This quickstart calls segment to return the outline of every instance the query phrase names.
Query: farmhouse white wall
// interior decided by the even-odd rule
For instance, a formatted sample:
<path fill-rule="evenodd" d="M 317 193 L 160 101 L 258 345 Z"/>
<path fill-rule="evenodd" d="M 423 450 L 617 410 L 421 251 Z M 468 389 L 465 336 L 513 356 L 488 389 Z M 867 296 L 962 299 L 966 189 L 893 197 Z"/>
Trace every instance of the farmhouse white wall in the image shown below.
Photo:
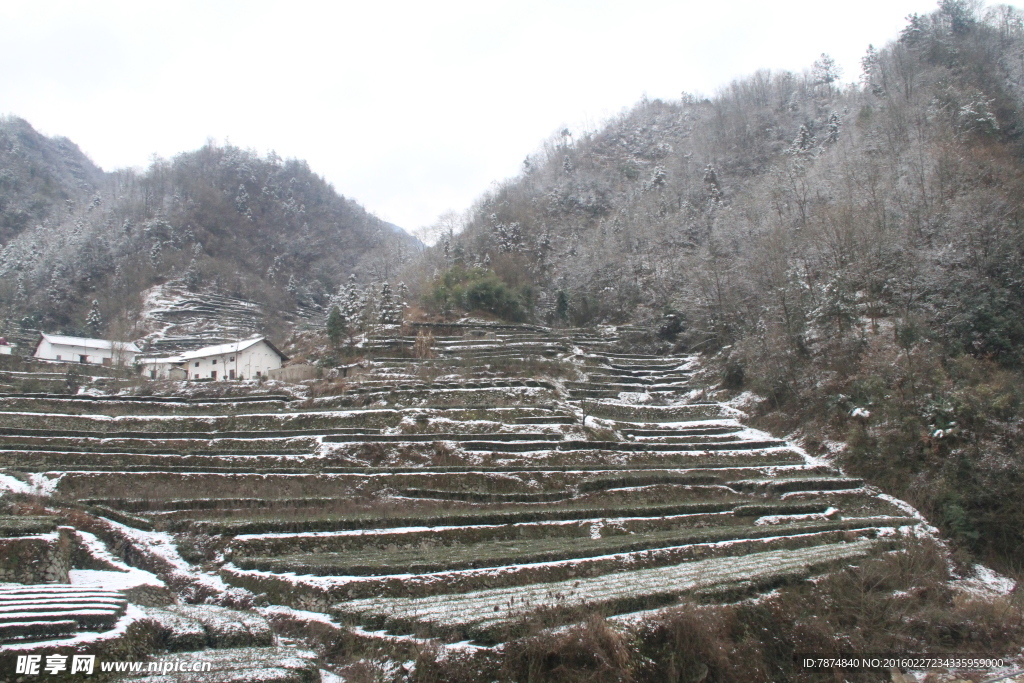
<path fill-rule="evenodd" d="M 108 365 L 130 365 L 139 350 L 134 344 L 107 340 L 73 337 L 43 333 L 34 353 L 34 357 L 48 360 Z"/>
<path fill-rule="evenodd" d="M 283 361 L 287 359 L 262 337 L 240 342 L 212 346 L 171 357 L 163 358 L 140 359 L 142 376 L 154 379 L 168 379 L 172 369 L 179 368 L 187 373 L 187 378 L 191 380 L 206 379 L 250 379 L 267 376 L 270 370 L 280 368 Z"/>

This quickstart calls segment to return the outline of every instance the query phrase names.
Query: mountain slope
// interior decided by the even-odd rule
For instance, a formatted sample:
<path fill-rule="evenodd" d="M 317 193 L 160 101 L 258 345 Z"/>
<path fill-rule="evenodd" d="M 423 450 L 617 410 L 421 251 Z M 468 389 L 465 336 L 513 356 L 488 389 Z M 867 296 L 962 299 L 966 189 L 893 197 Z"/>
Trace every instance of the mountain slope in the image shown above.
<path fill-rule="evenodd" d="M 706 381 L 756 393 L 761 420 L 772 429 L 802 429 L 813 448 L 848 440 L 845 465 L 920 507 L 967 549 L 1019 567 L 1024 514 L 1014 502 L 1024 495 L 1024 467 L 1018 447 L 1024 401 L 1024 174 L 1021 120 L 1024 109 L 1024 20 L 1017 10 L 1001 6 L 978 12 L 970 2 L 946 0 L 934 14 L 912 17 L 895 42 L 865 55 L 861 84 L 840 87 L 834 67 L 825 55 L 805 74 L 763 71 L 729 85 L 712 98 L 643 102 L 594 133 L 558 136 L 528 160 L 523 174 L 478 200 L 462 233 L 447 235 L 421 272 L 427 275 L 460 264 L 488 266 L 518 292 L 534 292 L 536 317 L 556 325 L 657 320 L 670 311 L 677 315 L 663 337 L 695 351 L 717 353 L 719 371 Z M 425 292 L 438 291 L 427 276 Z"/>
<path fill-rule="evenodd" d="M 998 8 L 954 31 L 951 10 L 914 18 L 898 42 L 865 56 L 864 87 L 840 87 L 831 61 L 825 56 L 806 74 L 762 71 L 727 86 L 711 100 L 685 96 L 681 101 L 643 101 L 599 130 L 574 137 L 567 132 L 547 142 L 541 152 L 527 159 L 524 173 L 479 199 L 461 236 L 453 238 L 468 263 L 489 263 L 508 280 L 523 280 L 523 268 L 538 291 L 538 310 L 551 320 L 559 291 L 570 297 L 569 313 L 579 322 L 656 316 L 666 307 L 690 309 L 691 322 L 726 341 L 729 328 L 754 322 L 745 307 L 748 297 L 773 289 L 808 286 L 816 308 L 838 263 L 850 266 L 875 244 L 907 253 L 926 247 L 931 262 L 949 242 L 943 233 L 984 222 L 995 227 L 1013 206 L 1022 102 L 1020 17 L 1011 10 Z M 708 263 L 729 264 L 737 301 L 715 300 Z M 758 270 L 782 268 L 775 274 L 750 271 L 770 243 L 788 263 L 758 264 Z M 806 272 L 803 282 L 789 285 L 779 279 L 799 260 Z M 882 287 L 891 299 L 891 288 L 858 274 L 852 291 Z M 859 251 L 839 254 L 829 241 Z"/>
<path fill-rule="evenodd" d="M 87 162 L 70 142 L 39 137 L 24 120 L 11 119 L 5 123 L 6 139 L 12 139 L 11 129 L 33 142 L 37 152 L 25 161 L 26 153 L 7 155 L 21 164 L 10 167 L 17 182 L 4 185 L 3 201 L 15 217 L 0 258 L 0 300 L 16 319 L 27 315 L 27 325 L 82 331 L 91 300 L 98 299 L 105 334 L 136 335 L 143 290 L 173 279 L 196 291 L 205 289 L 258 302 L 266 313 L 268 330 L 280 326 L 283 313 L 319 310 L 349 273 L 378 282 L 392 276 L 395 267 L 418 249 L 418 242 L 339 194 L 302 161 L 259 156 L 250 151 L 212 145 L 157 162 L 142 174 L 128 169 L 104 174 Z"/>
<path fill-rule="evenodd" d="M 26 121 L 12 117 L 0 117 L 0 244 L 5 244 L 12 238 L 27 228 L 55 217 L 65 211 L 74 211 L 76 204 L 86 203 L 94 197 L 104 181 L 104 173 L 90 161 L 73 142 L 64 137 L 48 138 L 38 133 Z"/>

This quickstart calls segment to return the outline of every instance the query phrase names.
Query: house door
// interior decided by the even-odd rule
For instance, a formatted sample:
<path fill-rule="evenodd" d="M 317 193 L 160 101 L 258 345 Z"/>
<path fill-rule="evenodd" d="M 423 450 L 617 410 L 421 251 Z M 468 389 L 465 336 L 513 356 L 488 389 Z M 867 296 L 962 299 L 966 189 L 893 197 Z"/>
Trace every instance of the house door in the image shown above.
<path fill-rule="evenodd" d="M 234 380 L 235 378 L 235 371 L 236 370 L 232 369 L 230 370 L 229 371 L 229 379 Z"/>
<path fill-rule="evenodd" d="M 87 355 L 80 355 L 79 358 L 79 362 L 84 364 L 88 362 L 87 357 L 88 359 Z"/>
<path fill-rule="evenodd" d="M 216 380 L 217 378 L 217 371 L 211 371 L 211 375 L 210 375 L 212 380 Z"/>

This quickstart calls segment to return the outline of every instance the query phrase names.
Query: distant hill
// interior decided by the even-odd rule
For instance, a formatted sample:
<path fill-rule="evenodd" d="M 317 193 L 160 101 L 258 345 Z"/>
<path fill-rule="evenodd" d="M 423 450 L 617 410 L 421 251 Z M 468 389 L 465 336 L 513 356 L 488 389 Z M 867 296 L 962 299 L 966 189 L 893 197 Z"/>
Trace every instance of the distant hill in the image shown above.
<path fill-rule="evenodd" d="M 208 291 L 258 302 L 265 314 L 268 332 L 280 327 L 284 316 L 303 310 L 317 313 L 351 272 L 364 282 L 385 281 L 422 246 L 398 227 L 374 217 L 353 200 L 341 196 L 303 161 L 266 157 L 233 147 L 212 145 L 154 163 L 144 173 L 126 169 L 104 174 L 68 139 L 43 137 L 22 119 L 7 118 L 0 121 L 0 201 L 3 249 L 0 253 L 0 302 L 10 320 L 34 327 L 84 332 L 92 300 L 98 299 L 102 322 L 99 332 L 115 335 L 138 335 L 143 292 L 156 285 L 172 281 L 194 291 Z"/>
<path fill-rule="evenodd" d="M 0 117 L 0 245 L 5 244 L 26 229 L 49 220 L 56 220 L 63 214 L 72 213 L 79 205 L 88 203 L 99 191 L 105 181 L 104 173 L 88 159 L 74 143 L 63 137 L 48 138 L 38 133 L 24 120 L 12 117 Z"/>

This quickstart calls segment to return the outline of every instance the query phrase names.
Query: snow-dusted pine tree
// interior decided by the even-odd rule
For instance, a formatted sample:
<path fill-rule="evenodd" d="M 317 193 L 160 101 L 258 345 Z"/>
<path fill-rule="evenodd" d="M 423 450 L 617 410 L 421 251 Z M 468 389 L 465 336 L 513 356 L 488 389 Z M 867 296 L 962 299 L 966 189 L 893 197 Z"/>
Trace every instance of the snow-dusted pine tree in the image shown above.
<path fill-rule="evenodd" d="M 789 150 L 789 154 L 796 155 L 807 154 L 812 150 L 816 143 L 816 138 L 810 131 L 806 125 L 802 124 L 797 133 Z"/>
<path fill-rule="evenodd" d="M 162 244 L 160 241 L 155 241 L 149 253 L 149 259 L 152 265 L 155 267 L 159 266 L 161 262 Z"/>
<path fill-rule="evenodd" d="M 825 144 L 833 144 L 838 141 L 841 127 L 841 118 L 837 112 L 833 111 L 828 119 L 827 132 L 825 140 Z"/>
<path fill-rule="evenodd" d="M 703 179 L 705 185 L 708 201 L 712 204 L 718 204 L 721 200 L 721 192 L 716 172 L 712 164 L 708 163 L 705 169 Z"/>
<path fill-rule="evenodd" d="M 89 334 L 93 337 L 98 337 L 102 329 L 103 325 L 102 317 L 99 308 L 99 300 L 93 299 L 90 311 L 87 316 L 86 321 L 86 327 Z"/>
<path fill-rule="evenodd" d="M 348 324 L 343 315 L 339 307 L 335 305 L 330 310 L 326 325 L 326 332 L 333 346 L 338 346 L 347 332 L 348 328 Z"/>
<path fill-rule="evenodd" d="M 400 308 L 392 292 L 388 282 L 383 282 L 378 307 L 379 311 L 379 315 L 378 319 L 381 324 L 392 325 L 401 323 L 401 313 Z"/>

